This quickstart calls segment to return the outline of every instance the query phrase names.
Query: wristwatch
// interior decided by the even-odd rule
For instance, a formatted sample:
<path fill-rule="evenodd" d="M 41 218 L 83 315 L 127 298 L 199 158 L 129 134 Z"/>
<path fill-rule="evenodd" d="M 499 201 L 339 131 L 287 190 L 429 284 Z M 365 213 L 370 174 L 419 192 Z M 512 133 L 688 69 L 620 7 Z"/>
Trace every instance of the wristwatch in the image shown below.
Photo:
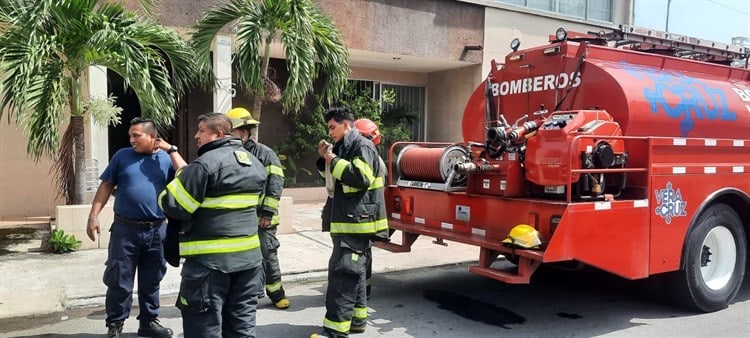
<path fill-rule="evenodd" d="M 178 151 L 178 147 L 175 145 L 171 145 L 166 152 L 168 154 L 170 154 L 174 152 Z"/>

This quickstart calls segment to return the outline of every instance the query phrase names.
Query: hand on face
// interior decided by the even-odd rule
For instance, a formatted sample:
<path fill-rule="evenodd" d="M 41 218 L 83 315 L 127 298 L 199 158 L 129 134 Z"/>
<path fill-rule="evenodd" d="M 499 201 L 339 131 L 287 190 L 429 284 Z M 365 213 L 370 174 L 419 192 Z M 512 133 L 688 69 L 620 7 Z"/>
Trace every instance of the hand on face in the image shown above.
<path fill-rule="evenodd" d="M 331 152 L 332 148 L 332 144 L 325 140 L 320 140 L 318 148 L 318 153 L 321 157 L 325 158 L 327 153 Z"/>

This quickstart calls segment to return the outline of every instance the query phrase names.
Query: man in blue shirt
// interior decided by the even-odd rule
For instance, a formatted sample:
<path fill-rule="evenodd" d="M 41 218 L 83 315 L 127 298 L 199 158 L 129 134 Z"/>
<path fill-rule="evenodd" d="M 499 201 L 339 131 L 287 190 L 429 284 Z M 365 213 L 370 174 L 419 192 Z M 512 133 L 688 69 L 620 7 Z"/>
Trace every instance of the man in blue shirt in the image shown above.
<path fill-rule="evenodd" d="M 138 270 L 139 336 L 167 338 L 172 336 L 172 330 L 159 324 L 157 319 L 159 307 L 159 285 L 166 271 L 166 267 L 162 244 L 166 232 L 165 216 L 157 203 L 157 197 L 174 175 L 174 169 L 185 163 L 173 145 L 166 152 L 159 149 L 160 142 L 152 119 L 134 118 L 128 131 L 131 147 L 118 150 L 100 177 L 101 183 L 94 198 L 88 220 L 87 234 L 93 242 L 100 230 L 98 215 L 115 190 L 114 217 L 108 250 L 108 255 L 103 280 L 107 288 L 105 304 L 107 317 L 108 337 L 120 337 L 124 321 L 130 314 L 135 274 Z"/>

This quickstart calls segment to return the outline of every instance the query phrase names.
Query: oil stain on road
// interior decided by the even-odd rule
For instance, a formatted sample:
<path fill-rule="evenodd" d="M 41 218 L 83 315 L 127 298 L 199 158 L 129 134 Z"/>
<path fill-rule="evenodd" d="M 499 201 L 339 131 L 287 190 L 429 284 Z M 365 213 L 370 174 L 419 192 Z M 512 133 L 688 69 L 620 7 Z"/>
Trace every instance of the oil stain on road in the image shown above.
<path fill-rule="evenodd" d="M 438 308 L 452 312 L 464 318 L 490 325 L 497 326 L 506 329 L 512 329 L 508 325 L 519 324 L 524 324 L 527 319 L 507 309 L 489 303 L 452 292 L 437 290 L 425 290 L 423 297 L 438 304 Z"/>

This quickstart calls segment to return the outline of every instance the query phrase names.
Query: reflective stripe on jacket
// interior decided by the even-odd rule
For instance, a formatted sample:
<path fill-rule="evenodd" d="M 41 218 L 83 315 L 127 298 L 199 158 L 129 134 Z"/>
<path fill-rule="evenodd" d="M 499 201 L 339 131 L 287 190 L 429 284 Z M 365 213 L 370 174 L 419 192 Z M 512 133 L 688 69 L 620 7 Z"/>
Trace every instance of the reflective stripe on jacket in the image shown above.
<path fill-rule="evenodd" d="M 272 216 L 271 225 L 275 226 L 279 224 L 278 210 L 284 183 L 284 175 L 281 163 L 275 152 L 264 144 L 258 143 L 252 140 L 248 140 L 244 145 L 245 149 L 254 155 L 262 163 L 266 170 L 267 178 L 264 190 L 260 200 L 258 211 L 258 216 Z"/>
<path fill-rule="evenodd" d="M 241 142 L 235 138 L 225 138 L 203 145 L 199 150 L 199 158 L 178 171 L 175 178 L 159 196 L 160 205 L 169 217 L 183 221 L 183 234 L 180 239 L 180 255 L 190 257 L 197 257 L 204 265 L 225 271 L 247 268 L 251 261 L 254 265 L 260 261 L 256 211 L 265 182 L 266 170 L 256 158 L 242 147 Z"/>
<path fill-rule="evenodd" d="M 364 138 L 356 131 L 346 133 L 342 141 L 335 145 L 333 151 L 337 157 L 332 160 L 330 171 L 335 180 L 333 197 L 329 200 L 330 208 L 325 208 L 326 212 L 330 212 L 330 230 L 331 234 L 369 235 L 380 238 L 387 238 L 388 227 L 385 208 L 384 185 L 385 168 L 381 168 L 382 163 L 371 141 Z M 325 172 L 325 161 L 321 158 L 317 161 L 318 171 Z"/>

